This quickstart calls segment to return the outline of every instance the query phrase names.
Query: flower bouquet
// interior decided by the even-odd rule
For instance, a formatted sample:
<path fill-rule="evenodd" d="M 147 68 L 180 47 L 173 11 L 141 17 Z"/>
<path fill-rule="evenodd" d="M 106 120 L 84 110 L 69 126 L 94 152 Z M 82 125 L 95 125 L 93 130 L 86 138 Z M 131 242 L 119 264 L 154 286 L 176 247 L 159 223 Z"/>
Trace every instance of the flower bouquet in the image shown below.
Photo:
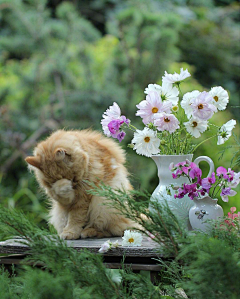
<path fill-rule="evenodd" d="M 176 179 L 180 177 L 187 177 L 189 181 L 189 184 L 184 183 L 180 188 L 173 187 L 177 190 L 174 196 L 176 198 L 182 198 L 186 195 L 192 199 L 196 198 L 200 198 L 203 196 L 208 195 L 212 198 L 216 197 L 219 192 L 223 201 L 228 202 L 228 196 L 233 196 L 237 194 L 232 188 L 236 188 L 240 182 L 240 172 L 237 173 L 232 170 L 229 167 L 228 170 L 221 166 L 216 169 L 216 173 L 212 172 L 211 176 L 206 178 L 202 178 L 202 172 L 200 168 L 194 163 L 187 160 L 174 165 L 172 162 L 169 167 L 170 171 L 171 169 L 173 179 Z"/>
<path fill-rule="evenodd" d="M 223 201 L 227 202 L 229 196 L 233 196 L 237 193 L 231 188 L 236 188 L 240 182 L 240 172 L 236 173 L 232 169 L 228 168 L 228 170 L 221 166 L 216 169 L 216 172 L 212 172 L 210 176 L 206 178 L 202 178 L 202 171 L 196 164 L 187 160 L 176 164 L 170 163 L 169 169 L 171 170 L 173 179 L 177 179 L 181 177 L 184 177 L 188 179 L 189 183 L 184 183 L 180 186 L 177 187 L 172 185 L 168 187 L 170 191 L 175 190 L 174 199 L 183 198 L 187 196 L 195 203 L 189 210 L 189 219 L 192 229 L 199 229 L 205 231 L 209 228 L 205 222 L 206 219 L 216 219 L 219 217 L 223 217 L 223 208 L 217 204 L 216 196 L 219 192 Z"/>
<path fill-rule="evenodd" d="M 136 106 L 138 109 L 135 115 L 141 117 L 145 126 L 143 130 L 137 129 L 126 116 L 121 115 L 121 109 L 115 101 L 104 113 L 101 122 L 104 133 L 109 137 L 117 138 L 121 142 L 126 135 L 125 130 L 129 129 L 133 131 L 134 135 L 130 146 L 135 150 L 137 154 L 144 155 L 148 157 L 158 154 L 165 155 L 179 155 L 193 153 L 199 145 L 213 137 L 217 137 L 217 145 L 222 144 L 229 139 L 236 124 L 235 120 L 231 120 L 219 127 L 210 123 L 209 120 L 213 115 L 219 111 L 225 110 L 229 101 L 228 93 L 221 86 L 213 87 L 209 92 L 205 91 L 201 92 L 197 90 L 188 92 L 181 96 L 181 91 L 180 86 L 183 80 L 191 76 L 187 69 L 185 70 L 181 69 L 179 74 L 168 74 L 165 70 L 165 74 L 162 78 L 162 86 L 155 84 L 149 84 L 145 91 L 146 99 L 142 101 Z M 199 138 L 208 128 L 213 131 L 212 136 L 198 144 L 193 144 L 193 138 Z"/>

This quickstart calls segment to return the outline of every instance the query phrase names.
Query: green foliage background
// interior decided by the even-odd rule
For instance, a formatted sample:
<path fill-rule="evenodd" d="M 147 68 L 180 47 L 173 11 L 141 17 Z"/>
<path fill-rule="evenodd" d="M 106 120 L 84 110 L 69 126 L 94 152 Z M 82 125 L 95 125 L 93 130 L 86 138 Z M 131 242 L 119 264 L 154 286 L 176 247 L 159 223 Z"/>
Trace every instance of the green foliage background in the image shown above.
<path fill-rule="evenodd" d="M 158 0 L 125 0 L 62 1 L 58 0 L 0 0 L 0 188 L 0 200 L 7 207 L 16 207 L 30 213 L 36 223 L 46 225 L 46 208 L 45 197 L 39 191 L 32 174 L 28 173 L 24 158 L 31 153 L 36 142 L 45 138 L 50 132 L 59 128 L 80 129 L 91 127 L 97 130 L 101 130 L 100 122 L 103 112 L 116 100 L 123 112 L 138 128 L 143 128 L 142 120 L 135 118 L 136 104 L 144 99 L 144 88 L 150 83 L 160 83 L 164 71 L 179 72 L 180 67 L 188 68 L 192 76 L 182 87 L 184 93 L 195 89 L 206 90 L 219 85 L 228 90 L 231 98 L 227 111 L 219 112 L 214 119 L 215 124 L 221 125 L 232 118 L 239 120 L 239 48 L 239 5 L 237 1 L 225 0 L 218 1 L 208 0 L 174 0 L 170 1 Z M 155 163 L 150 159 L 140 156 L 126 147 L 133 137 L 129 133 L 122 144 L 127 151 L 127 166 L 132 176 L 131 181 L 136 188 L 147 189 L 151 194 L 158 183 Z M 230 167 L 234 152 L 239 151 L 239 143 L 232 138 L 223 146 L 217 147 L 216 140 L 209 141 L 199 148 L 194 157 L 208 154 L 214 161 L 216 166 Z M 226 213 L 232 205 L 240 209 L 239 192 L 228 204 L 220 202 Z M 229 145 L 234 147 L 228 148 L 219 162 L 219 152 Z M 239 124 L 234 133 L 239 137 Z M 234 170 L 239 172 L 239 167 L 235 166 Z"/>

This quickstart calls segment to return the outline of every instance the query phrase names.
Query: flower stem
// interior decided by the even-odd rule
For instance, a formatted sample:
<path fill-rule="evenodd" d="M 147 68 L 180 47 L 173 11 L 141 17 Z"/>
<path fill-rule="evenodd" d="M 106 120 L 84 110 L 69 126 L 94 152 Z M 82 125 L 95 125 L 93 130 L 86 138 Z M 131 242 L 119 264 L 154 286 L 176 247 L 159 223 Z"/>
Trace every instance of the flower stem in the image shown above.
<path fill-rule="evenodd" d="M 179 83 L 177 84 L 176 84 L 179 91 L 181 95 L 182 97 L 183 95 L 183 94 L 180 88 L 180 83 Z"/>
<path fill-rule="evenodd" d="M 213 138 L 213 137 L 217 137 L 218 135 L 217 134 L 215 135 L 210 137 L 205 140 L 204 140 L 201 142 L 196 146 L 195 147 L 192 152 L 193 152 L 201 145 L 207 141 Z"/>
<path fill-rule="evenodd" d="M 211 197 L 212 197 L 216 196 L 221 189 L 223 185 L 223 181 L 222 183 L 220 178 L 215 184 L 215 186 L 212 192 Z M 218 186 L 220 187 L 218 189 L 215 193 L 215 191 Z"/>
<path fill-rule="evenodd" d="M 128 125 L 124 123 L 124 128 L 126 128 L 132 130 L 132 131 L 136 131 L 138 129 L 136 127 L 130 124 Z"/>

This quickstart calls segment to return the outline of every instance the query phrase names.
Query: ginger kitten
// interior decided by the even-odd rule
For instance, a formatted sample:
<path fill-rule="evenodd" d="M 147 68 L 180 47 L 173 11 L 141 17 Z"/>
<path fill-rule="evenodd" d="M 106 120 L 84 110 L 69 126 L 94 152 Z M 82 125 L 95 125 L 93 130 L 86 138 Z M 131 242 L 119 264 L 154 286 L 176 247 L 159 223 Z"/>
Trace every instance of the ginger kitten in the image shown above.
<path fill-rule="evenodd" d="M 92 237 L 99 237 L 122 236 L 125 230 L 134 226 L 133 222 L 121 215 L 114 208 L 110 208 L 103 204 L 105 199 L 101 197 L 91 195 L 86 192 L 87 185 L 83 180 L 87 180 L 96 184 L 99 180 L 113 188 L 120 188 L 128 191 L 132 188 L 127 177 L 128 173 L 123 164 L 125 161 L 125 155 L 123 150 L 112 140 L 97 132 L 88 130 L 76 131 L 70 131 L 58 130 L 45 140 L 39 143 L 34 150 L 34 156 L 27 157 L 26 161 L 34 171 L 37 179 L 41 187 L 45 190 L 51 201 L 50 217 L 50 221 L 56 229 L 61 238 L 66 239 L 74 239 Z"/>

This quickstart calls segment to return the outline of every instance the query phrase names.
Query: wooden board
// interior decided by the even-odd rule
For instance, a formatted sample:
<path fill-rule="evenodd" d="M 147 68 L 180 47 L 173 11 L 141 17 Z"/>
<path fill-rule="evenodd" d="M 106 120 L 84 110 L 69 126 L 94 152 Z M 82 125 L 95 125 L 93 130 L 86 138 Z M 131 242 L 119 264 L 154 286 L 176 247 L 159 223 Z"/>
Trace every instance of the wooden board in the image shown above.
<path fill-rule="evenodd" d="M 157 243 L 148 237 L 143 236 L 142 246 L 136 247 L 125 247 L 121 246 L 122 241 L 121 237 L 110 238 L 110 241 L 113 242 L 118 241 L 120 245 L 118 248 L 113 248 L 103 255 L 108 256 L 117 256 L 138 257 L 158 257 L 162 256 L 160 252 L 160 248 Z M 105 241 L 109 240 L 109 238 L 103 238 L 101 239 L 90 239 L 68 240 L 67 242 L 68 246 L 70 246 L 79 251 L 86 249 L 90 250 L 91 252 L 98 253 L 101 246 Z M 28 252 L 28 246 L 20 243 L 22 239 L 13 239 L 1 242 L 0 243 L 0 254 L 20 254 Z"/>

